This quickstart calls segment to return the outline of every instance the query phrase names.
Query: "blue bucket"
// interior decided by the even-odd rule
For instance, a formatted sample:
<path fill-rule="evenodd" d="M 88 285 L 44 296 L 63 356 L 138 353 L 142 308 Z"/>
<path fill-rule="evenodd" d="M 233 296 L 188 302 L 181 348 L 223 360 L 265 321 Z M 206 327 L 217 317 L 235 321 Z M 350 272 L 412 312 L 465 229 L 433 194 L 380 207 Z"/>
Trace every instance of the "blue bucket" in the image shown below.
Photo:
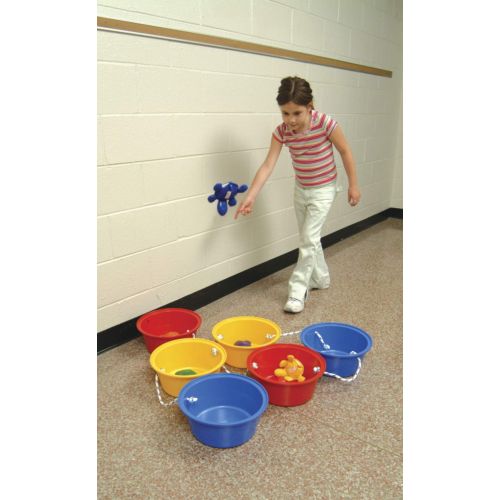
<path fill-rule="evenodd" d="M 260 383 L 249 377 L 237 374 L 226 374 L 222 373 L 202 376 L 194 379 L 183 387 L 178 397 L 178 405 L 189 421 L 193 435 L 201 442 L 206 445 L 217 448 L 226 448 L 238 446 L 249 440 L 255 434 L 257 425 L 261 415 L 267 408 L 269 400 L 267 392 Z"/>
<path fill-rule="evenodd" d="M 361 360 L 372 347 L 372 339 L 368 334 L 359 328 L 352 325 L 340 323 L 318 323 L 306 327 L 301 333 L 301 342 L 307 347 L 320 353 L 324 358 L 326 362 L 326 366 L 325 375 L 339 378 L 352 377 L 352 381 L 357 375 L 361 367 Z"/>

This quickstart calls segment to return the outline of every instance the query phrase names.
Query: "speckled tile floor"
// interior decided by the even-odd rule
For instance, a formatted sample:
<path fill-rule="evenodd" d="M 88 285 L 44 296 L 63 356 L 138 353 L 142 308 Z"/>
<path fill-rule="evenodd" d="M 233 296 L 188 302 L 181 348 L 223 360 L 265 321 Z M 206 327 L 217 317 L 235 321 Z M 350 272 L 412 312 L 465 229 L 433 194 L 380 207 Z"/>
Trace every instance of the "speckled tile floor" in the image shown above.
<path fill-rule="evenodd" d="M 98 499 L 285 499 L 290 497 L 320 499 L 402 499 L 402 241 L 402 220 L 388 219 L 326 249 L 325 253 L 334 284 L 327 290 L 313 291 L 302 314 L 290 315 L 282 311 L 291 266 L 197 310 L 204 320 L 197 336 L 209 338 L 211 329 L 218 321 L 232 316 L 255 315 L 277 321 L 284 333 L 299 330 L 312 323 L 334 321 L 354 324 L 367 331 L 373 338 L 373 348 L 365 357 L 359 377 L 351 384 L 324 377 L 318 383 L 313 399 L 303 406 L 286 408 L 270 405 L 262 417 L 253 438 L 238 448 L 216 449 L 205 446 L 195 439 L 184 416 L 175 404 L 168 408 L 161 407 L 155 394 L 154 377 L 143 341 L 139 338 L 98 356 Z M 299 343 L 298 335 L 282 337 L 281 341 Z"/>

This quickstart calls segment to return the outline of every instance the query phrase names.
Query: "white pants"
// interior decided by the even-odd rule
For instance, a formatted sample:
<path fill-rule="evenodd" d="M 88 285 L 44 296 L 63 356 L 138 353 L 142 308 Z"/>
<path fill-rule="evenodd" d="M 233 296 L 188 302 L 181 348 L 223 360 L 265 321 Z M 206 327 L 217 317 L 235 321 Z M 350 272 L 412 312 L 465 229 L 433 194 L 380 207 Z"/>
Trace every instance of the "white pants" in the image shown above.
<path fill-rule="evenodd" d="M 298 261 L 289 281 L 288 296 L 303 300 L 307 290 L 316 286 L 325 287 L 329 285 L 330 279 L 328 268 L 324 258 L 321 242 L 321 231 L 336 194 L 336 183 L 321 187 L 305 189 L 296 185 L 294 193 L 294 205 L 299 231 L 299 254 Z"/>

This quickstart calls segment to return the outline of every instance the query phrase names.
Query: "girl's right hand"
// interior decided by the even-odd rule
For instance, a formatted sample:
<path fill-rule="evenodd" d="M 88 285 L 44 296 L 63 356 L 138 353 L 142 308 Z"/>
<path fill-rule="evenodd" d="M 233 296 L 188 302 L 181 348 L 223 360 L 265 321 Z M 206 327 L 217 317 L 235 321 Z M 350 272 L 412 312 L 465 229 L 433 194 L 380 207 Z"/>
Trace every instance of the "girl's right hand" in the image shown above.
<path fill-rule="evenodd" d="M 247 215 L 251 213 L 253 208 L 254 202 L 254 200 L 250 198 L 246 198 L 238 207 L 235 214 L 234 219 L 238 219 L 237 218 L 240 213 L 243 215 Z"/>

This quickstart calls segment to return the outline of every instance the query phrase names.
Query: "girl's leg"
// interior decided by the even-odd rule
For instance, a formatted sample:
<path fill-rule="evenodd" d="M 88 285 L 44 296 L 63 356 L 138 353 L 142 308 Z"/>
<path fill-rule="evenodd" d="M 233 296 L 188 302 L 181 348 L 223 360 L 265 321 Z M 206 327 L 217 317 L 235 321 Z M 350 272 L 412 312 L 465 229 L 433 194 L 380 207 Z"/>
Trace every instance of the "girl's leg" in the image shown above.
<path fill-rule="evenodd" d="M 289 281 L 289 296 L 303 301 L 309 287 L 312 275 L 315 279 L 329 280 L 328 269 L 323 254 L 321 244 L 321 230 L 331 206 L 335 195 L 335 185 L 330 185 L 322 188 L 306 189 L 295 187 L 295 208 L 297 220 L 299 227 L 299 259 Z"/>
<path fill-rule="evenodd" d="M 318 244 L 315 248 L 314 261 L 314 267 L 311 276 L 309 284 L 309 288 L 315 288 L 324 289 L 329 287 L 330 283 L 330 276 L 328 267 L 326 263 L 320 239 Z M 335 198 L 336 190 L 334 186 L 332 196 L 332 203 Z M 322 227 L 326 219 L 327 212 L 324 219 L 323 218 Z"/>

